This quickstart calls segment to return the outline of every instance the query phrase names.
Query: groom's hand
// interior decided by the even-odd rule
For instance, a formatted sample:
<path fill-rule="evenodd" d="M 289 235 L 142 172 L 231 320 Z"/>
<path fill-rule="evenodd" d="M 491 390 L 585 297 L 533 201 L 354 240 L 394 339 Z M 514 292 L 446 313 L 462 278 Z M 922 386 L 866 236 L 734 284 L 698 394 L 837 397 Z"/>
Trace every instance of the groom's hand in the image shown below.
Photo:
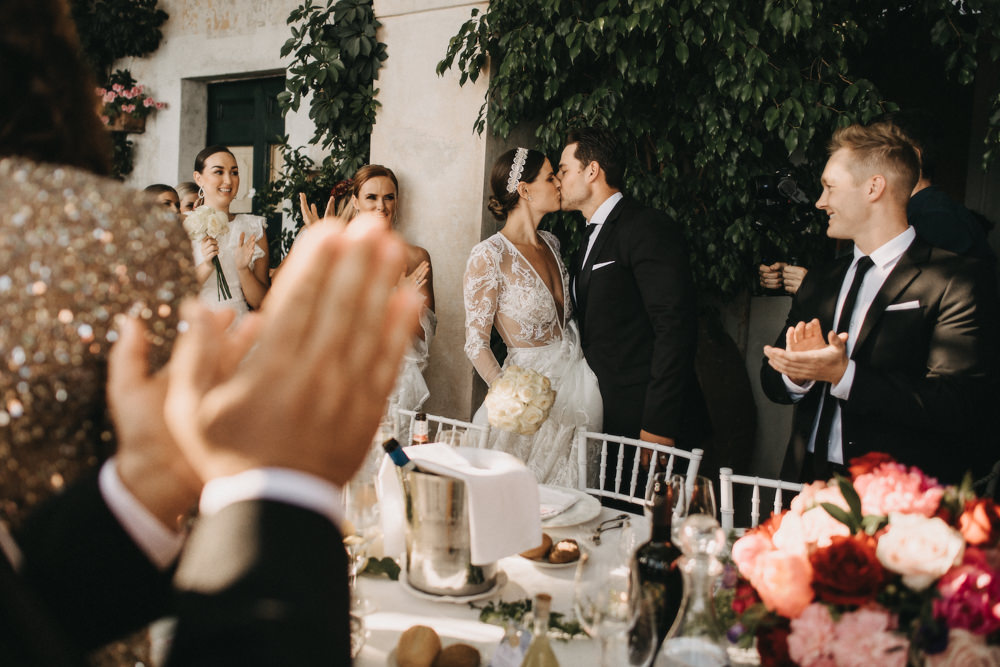
<path fill-rule="evenodd" d="M 667 437 L 653 434 L 645 430 L 641 430 L 640 433 L 639 439 L 643 441 L 670 446 L 675 446 L 675 440 Z M 643 467 L 648 467 L 651 457 L 651 450 L 641 450 L 640 460 Z"/>
<path fill-rule="evenodd" d="M 189 459 L 205 481 L 259 467 L 279 467 L 299 470 L 341 485 L 350 479 L 363 460 L 397 374 L 399 362 L 412 337 L 422 298 L 413 288 L 394 289 L 405 259 L 402 241 L 361 214 L 345 231 L 324 221 L 308 227 L 309 243 L 297 244 L 257 317 L 245 317 L 233 333 L 227 330 L 216 314 L 195 303 L 185 303 L 183 314 L 190 328 L 177 342 L 171 367 L 167 404 L 168 423 Z"/>

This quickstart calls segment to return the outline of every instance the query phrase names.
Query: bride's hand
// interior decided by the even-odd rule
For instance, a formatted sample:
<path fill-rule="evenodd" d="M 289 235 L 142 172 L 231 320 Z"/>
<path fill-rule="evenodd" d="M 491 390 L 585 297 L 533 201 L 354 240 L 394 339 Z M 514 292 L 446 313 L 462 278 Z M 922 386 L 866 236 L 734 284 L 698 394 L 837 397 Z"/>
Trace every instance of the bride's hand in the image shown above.
<path fill-rule="evenodd" d="M 257 240 L 256 235 L 249 235 L 241 232 L 239 239 L 239 243 L 237 253 L 236 262 L 238 269 L 248 269 L 253 258 L 255 245 Z"/>
<path fill-rule="evenodd" d="M 402 287 L 408 283 L 419 290 L 426 282 L 426 278 L 430 270 L 430 265 L 428 261 L 424 260 L 408 275 L 403 272 L 400 277 L 397 286 Z"/>

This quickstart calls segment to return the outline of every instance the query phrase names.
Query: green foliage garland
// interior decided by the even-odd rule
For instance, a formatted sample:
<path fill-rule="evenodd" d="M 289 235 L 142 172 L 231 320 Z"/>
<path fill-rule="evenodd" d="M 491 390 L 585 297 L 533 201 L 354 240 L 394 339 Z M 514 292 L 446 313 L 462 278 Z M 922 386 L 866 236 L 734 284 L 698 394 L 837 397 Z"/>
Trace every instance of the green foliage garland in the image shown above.
<path fill-rule="evenodd" d="M 450 42 L 438 73 L 458 64 L 462 82 L 475 81 L 488 62 L 492 68 L 488 92 L 475 127 L 505 138 L 519 123 L 535 124 L 539 148 L 556 158 L 570 127 L 605 123 L 623 142 L 628 152 L 627 193 L 644 203 L 663 209 L 684 224 L 696 279 L 703 290 L 729 296 L 754 283 L 756 263 L 770 247 L 808 262 L 823 246 L 821 230 L 825 223 L 807 207 L 775 215 L 758 197 L 759 183 L 774 184 L 776 171 L 791 173 L 813 199 L 818 195 L 818 168 L 825 159 L 825 141 L 836 126 L 866 121 L 896 106 L 881 98 L 875 84 L 851 72 L 846 54 L 864 46 L 887 6 L 855 0 L 542 0 L 531 4 L 516 0 L 493 0 L 485 14 L 476 10 Z M 970 81 L 985 37 L 998 34 L 996 12 L 972 24 L 961 14 L 983 1 L 931 0 L 904 2 L 892 6 L 912 4 L 936 18 L 933 42 L 949 50 L 959 78 Z M 551 223 L 571 251 L 579 241 L 579 219 L 563 215 Z M 798 230 L 788 230 L 793 217 L 801 220 Z M 988 54 L 997 57 L 995 41 Z"/>
<path fill-rule="evenodd" d="M 376 31 L 380 24 L 375 19 L 371 0 L 329 0 L 323 5 L 308 0 L 291 12 L 287 21 L 291 28 L 291 36 L 282 47 L 282 57 L 293 54 L 286 81 L 286 90 L 277 97 L 283 112 L 299 109 L 303 99 L 308 99 L 309 113 L 316 129 L 309 143 L 330 152 L 318 166 L 298 148 L 289 146 L 287 135 L 283 139 L 284 164 L 280 177 L 259 193 L 259 200 L 268 214 L 282 209 L 282 202 L 301 227 L 302 223 L 298 207 L 298 193 L 303 192 L 322 212 L 333 186 L 340 180 L 349 177 L 369 160 L 371 132 L 378 106 L 374 84 L 383 61 L 387 58 L 386 45 L 376 40 Z M 271 239 L 271 257 L 276 263 L 287 251 L 296 233 L 286 231 L 283 236 Z"/>

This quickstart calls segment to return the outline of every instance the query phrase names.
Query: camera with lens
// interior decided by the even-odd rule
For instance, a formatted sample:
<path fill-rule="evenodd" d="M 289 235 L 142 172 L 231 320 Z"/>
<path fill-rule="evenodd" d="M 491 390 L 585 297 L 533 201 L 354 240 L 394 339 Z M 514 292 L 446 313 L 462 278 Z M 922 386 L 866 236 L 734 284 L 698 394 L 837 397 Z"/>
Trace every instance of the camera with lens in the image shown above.
<path fill-rule="evenodd" d="M 767 265 L 780 261 L 800 266 L 800 259 L 811 255 L 812 247 L 816 245 L 816 235 L 810 225 L 817 219 L 813 199 L 800 188 L 791 171 L 780 171 L 757 177 L 754 183 L 754 227 L 760 234 L 761 263 Z M 759 288 L 759 293 L 769 295 L 785 295 L 784 290 Z"/>

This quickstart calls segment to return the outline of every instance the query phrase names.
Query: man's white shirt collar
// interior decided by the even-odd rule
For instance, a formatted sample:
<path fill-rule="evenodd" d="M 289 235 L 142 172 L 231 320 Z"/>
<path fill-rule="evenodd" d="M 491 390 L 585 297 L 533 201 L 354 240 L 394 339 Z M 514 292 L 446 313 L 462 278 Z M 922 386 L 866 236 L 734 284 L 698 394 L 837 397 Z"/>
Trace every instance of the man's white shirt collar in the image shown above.
<path fill-rule="evenodd" d="M 587 224 L 602 225 L 606 220 L 608 216 L 618 202 L 624 198 L 622 192 L 616 192 L 603 202 L 597 209 L 592 216 L 587 222 Z"/>

